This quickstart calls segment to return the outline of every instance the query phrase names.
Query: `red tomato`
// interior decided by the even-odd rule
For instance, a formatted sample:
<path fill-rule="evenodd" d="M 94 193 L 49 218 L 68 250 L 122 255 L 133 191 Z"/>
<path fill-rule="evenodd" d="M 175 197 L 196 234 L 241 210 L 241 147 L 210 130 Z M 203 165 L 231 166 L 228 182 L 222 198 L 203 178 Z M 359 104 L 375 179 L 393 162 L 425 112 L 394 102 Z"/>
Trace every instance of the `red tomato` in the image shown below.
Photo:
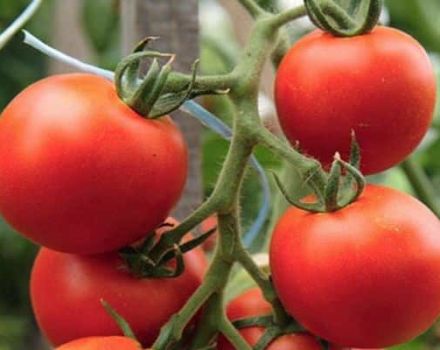
<path fill-rule="evenodd" d="M 232 320 L 236 320 L 244 318 L 254 317 L 267 315 L 272 313 L 272 308 L 271 304 L 264 299 L 262 292 L 260 288 L 255 287 L 255 288 L 250 289 L 234 299 L 228 304 L 226 312 L 229 319 Z"/>
<path fill-rule="evenodd" d="M 106 312 L 100 303 L 100 299 L 107 301 L 130 325 L 138 338 L 144 346 L 150 346 L 157 336 L 161 327 L 174 313 L 178 311 L 201 283 L 207 264 L 204 254 L 199 247 L 184 255 L 185 271 L 181 276 L 171 279 L 135 279 L 124 267 L 123 262 L 115 252 L 92 256 L 81 256 L 62 253 L 43 248 L 39 252 L 33 267 L 31 279 L 31 298 L 34 311 L 39 326 L 52 344 L 59 345 L 78 338 L 97 336 L 119 335 L 121 332 L 115 322 Z"/>
<path fill-rule="evenodd" d="M 134 340 L 126 337 L 116 336 L 110 336 L 108 337 L 91 337 L 78 339 L 62 345 L 55 350 L 141 350 L 141 345 Z"/>
<path fill-rule="evenodd" d="M 413 151 L 427 131 L 434 111 L 436 90 L 433 68 L 423 47 L 409 35 L 395 29 L 384 27 L 378 27 L 368 34 L 347 38 L 336 37 L 318 30 L 304 37 L 293 46 L 283 59 L 276 76 L 275 89 L 276 106 L 282 129 L 293 145 L 298 141 L 301 150 L 319 160 L 328 166 L 337 151 L 341 153 L 344 159 L 348 158 L 351 140 L 351 131 L 354 130 L 361 149 L 361 170 L 366 174 L 377 173 L 393 166 L 400 162 Z"/>
<path fill-rule="evenodd" d="M 381 186 L 369 185 L 357 201 L 335 212 L 314 214 L 292 207 L 283 215 L 275 228 L 270 249 L 270 263 L 273 281 L 281 301 L 288 312 L 311 332 L 333 343 L 351 347 L 368 348 L 386 347 L 410 340 L 428 328 L 440 314 L 440 223 L 434 214 L 420 202 L 406 194 Z"/>
<path fill-rule="evenodd" d="M 0 123 L 0 211 L 9 223 L 20 232 L 32 240 L 49 248 L 70 253 L 90 254 L 114 250 L 138 240 L 164 220 L 180 196 L 186 179 L 187 167 L 187 149 L 181 134 L 169 117 L 152 120 L 143 118 L 120 101 L 111 82 L 96 76 L 84 74 L 69 74 L 49 77 L 30 86 L 17 96 L 4 110 Z"/>

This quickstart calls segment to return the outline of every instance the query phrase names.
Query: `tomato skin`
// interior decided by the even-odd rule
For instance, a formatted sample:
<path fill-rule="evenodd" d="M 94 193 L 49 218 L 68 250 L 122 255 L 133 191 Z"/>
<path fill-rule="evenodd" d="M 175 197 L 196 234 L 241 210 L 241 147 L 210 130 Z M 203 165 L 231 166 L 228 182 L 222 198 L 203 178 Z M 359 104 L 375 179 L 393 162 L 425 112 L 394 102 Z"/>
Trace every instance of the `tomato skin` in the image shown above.
<path fill-rule="evenodd" d="M 290 314 L 311 332 L 333 343 L 350 347 L 369 348 L 380 348 L 406 342 L 426 330 L 440 314 L 440 223 L 433 213 L 421 203 L 408 195 L 382 186 L 368 185 L 359 200 L 340 210 L 332 213 L 311 214 L 296 208 L 288 209 L 275 227 L 270 248 L 270 263 L 274 285 L 282 303 Z"/>
<path fill-rule="evenodd" d="M 55 349 L 57 350 L 138 350 L 142 349 L 139 343 L 132 339 L 127 337 L 117 336 L 111 336 L 107 337 L 92 337 L 77 339 L 62 345 Z"/>
<path fill-rule="evenodd" d="M 118 249 L 141 238 L 164 220 L 180 196 L 186 179 L 187 169 L 187 148 L 180 132 L 169 117 L 152 120 L 143 118 L 120 101 L 111 82 L 96 76 L 85 74 L 68 74 L 49 77 L 30 86 L 17 96 L 3 111 L 0 125 L 0 211 L 8 222 L 18 231 L 39 244 L 58 251 L 80 254 L 94 254 Z"/>
<path fill-rule="evenodd" d="M 354 130 L 361 149 L 361 170 L 366 174 L 378 173 L 397 164 L 413 151 L 427 131 L 434 111 L 436 90 L 433 68 L 425 51 L 419 43 L 407 34 L 392 28 L 376 27 L 371 33 L 350 38 L 342 38 L 317 30 L 299 40 L 290 50 L 283 59 L 277 73 L 275 85 L 275 98 L 278 115 L 284 133 L 292 144 L 299 142 L 300 149 L 319 160 L 327 167 L 331 162 L 336 151 L 342 154 L 343 159 L 348 159 L 351 140 L 351 131 Z"/>
<path fill-rule="evenodd" d="M 101 305 L 100 300 L 104 299 L 123 317 L 127 320 L 140 342 L 145 346 L 150 346 L 157 336 L 161 327 L 171 315 L 178 311 L 201 283 L 207 266 L 207 260 L 202 250 L 198 248 L 184 254 L 185 271 L 181 276 L 171 279 L 137 279 L 128 272 L 118 254 L 114 252 L 91 256 L 83 256 L 68 254 L 42 248 L 34 263 L 31 278 L 31 300 L 35 316 L 41 329 L 51 343 L 56 346 L 78 338 L 97 336 L 121 335 L 121 332 L 113 319 L 109 316 Z"/>
<path fill-rule="evenodd" d="M 272 308 L 271 304 L 264 299 L 262 292 L 260 288 L 255 287 L 248 290 L 232 300 L 232 301 L 228 303 L 226 311 L 227 317 L 231 320 L 236 320 L 244 318 L 254 317 L 268 315 L 272 313 Z"/>

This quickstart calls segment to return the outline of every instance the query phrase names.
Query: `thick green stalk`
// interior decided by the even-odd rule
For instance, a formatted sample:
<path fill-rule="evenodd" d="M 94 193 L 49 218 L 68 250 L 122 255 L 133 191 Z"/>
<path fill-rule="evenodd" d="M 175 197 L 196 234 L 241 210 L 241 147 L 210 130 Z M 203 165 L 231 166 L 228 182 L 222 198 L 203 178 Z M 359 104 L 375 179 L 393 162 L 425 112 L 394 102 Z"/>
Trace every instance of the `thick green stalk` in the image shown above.
<path fill-rule="evenodd" d="M 262 15 L 266 14 L 266 11 L 259 6 L 255 1 L 256 0 L 239 0 L 239 1 L 243 7 L 247 10 L 252 17 L 257 18 Z"/>
<path fill-rule="evenodd" d="M 212 93 L 216 91 L 221 92 L 226 92 L 230 90 L 232 86 L 234 86 L 239 77 L 235 74 L 229 73 L 224 75 L 198 76 L 196 78 L 193 88 L 196 91 L 205 91 L 204 95 L 210 92 Z M 186 89 L 189 84 L 190 84 L 192 79 L 191 75 L 176 72 L 172 72 L 168 78 L 165 86 L 164 91 L 169 92 L 179 92 Z"/>
<path fill-rule="evenodd" d="M 213 192 L 208 200 L 179 226 L 173 230 L 168 237 L 178 238 L 214 211 L 218 215 L 219 239 L 210 267 L 202 284 L 181 310 L 164 326 L 158 339 L 153 345 L 154 350 L 165 350 L 180 339 L 184 329 L 193 316 L 203 305 L 207 305 L 203 319 L 207 321 L 203 328 L 206 335 L 197 335 L 192 348 L 207 346 L 216 332 L 222 332 L 238 350 L 250 350 L 251 348 L 245 341 L 224 314 L 223 293 L 232 268 L 235 262 L 240 262 L 262 288 L 266 297 L 273 305 L 275 312 L 275 320 L 282 325 L 289 319 L 279 302 L 268 278 L 255 264 L 241 243 L 241 232 L 239 224 L 239 197 L 244 175 L 254 148 L 260 142 L 271 148 L 275 153 L 295 162 L 300 175 L 320 174 L 320 169 L 316 161 L 308 159 L 286 145 L 264 129 L 258 114 L 257 103 L 260 77 L 265 63 L 278 39 L 278 28 L 271 20 L 272 16 L 266 15 L 257 20 L 249 42 L 235 68 L 224 81 L 217 77 L 198 78 L 199 87 L 205 80 L 207 89 L 221 86 L 230 88 L 229 95 L 235 107 L 236 112 L 233 125 L 233 135 L 227 156 Z M 254 12 L 253 0 L 241 2 Z M 298 16 L 304 11 L 298 10 L 292 17 Z M 183 81 L 182 76 L 175 76 Z"/>
<path fill-rule="evenodd" d="M 277 29 L 286 24 L 298 18 L 306 15 L 307 13 L 305 6 L 300 6 L 285 11 L 272 17 L 271 20 L 271 24 L 274 29 Z"/>
<path fill-rule="evenodd" d="M 270 280 L 268 275 L 257 266 L 251 257 L 246 250 L 242 249 L 237 249 L 237 253 L 236 256 L 237 260 L 253 279 L 262 291 L 265 299 L 272 304 L 274 316 L 274 320 L 276 324 L 282 327 L 288 323 L 291 319 L 284 309 L 273 288 Z"/>

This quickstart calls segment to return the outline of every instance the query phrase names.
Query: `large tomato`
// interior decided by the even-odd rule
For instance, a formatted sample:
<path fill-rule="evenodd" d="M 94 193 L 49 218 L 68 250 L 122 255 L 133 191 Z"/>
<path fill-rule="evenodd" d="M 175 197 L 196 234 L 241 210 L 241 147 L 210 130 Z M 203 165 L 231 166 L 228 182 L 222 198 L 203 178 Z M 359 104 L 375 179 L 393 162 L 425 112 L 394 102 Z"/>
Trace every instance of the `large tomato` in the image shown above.
<path fill-rule="evenodd" d="M 133 111 L 118 98 L 112 83 L 102 78 L 85 74 L 69 74 L 49 77 L 32 85 L 19 94 L 4 110 L 0 122 L 0 211 L 9 223 L 28 238 L 51 249 L 72 253 L 88 254 L 114 250 L 138 240 L 164 220 L 178 199 L 185 183 L 187 170 L 187 149 L 181 133 L 168 116 L 154 120 L 145 119 Z"/>
<path fill-rule="evenodd" d="M 107 301 L 130 325 L 138 338 L 144 346 L 150 346 L 157 336 L 161 327 L 174 313 L 178 311 L 201 283 L 207 264 L 204 254 L 199 247 L 184 255 L 185 271 L 180 277 L 169 279 L 137 279 L 124 267 L 124 263 L 115 252 L 92 256 L 82 256 L 63 253 L 41 248 L 34 264 L 31 277 L 31 297 L 33 309 L 39 326 L 53 345 L 59 345 L 78 338 L 93 336 L 105 336 L 122 334 L 115 322 L 106 312 L 100 302 L 101 298 Z"/>
<path fill-rule="evenodd" d="M 107 337 L 92 337 L 77 339 L 62 345 L 55 349 L 57 350 L 140 350 L 142 349 L 139 343 L 132 339 L 126 337 L 118 336 L 111 336 Z"/>
<path fill-rule="evenodd" d="M 335 152 L 339 152 L 347 160 L 351 141 L 351 131 L 354 130 L 361 149 L 361 169 L 366 174 L 376 173 L 391 167 L 402 161 L 419 143 L 429 127 L 434 110 L 436 89 L 433 69 L 425 50 L 413 38 L 398 30 L 385 27 L 377 27 L 369 34 L 348 38 L 335 37 L 330 34 L 317 30 L 299 40 L 284 57 L 277 73 L 275 87 L 275 96 L 278 115 L 283 131 L 292 144 L 299 142 L 300 149 L 327 165 L 332 161 Z"/>
<path fill-rule="evenodd" d="M 406 194 L 381 186 L 369 185 L 357 201 L 335 212 L 314 214 L 292 207 L 282 216 L 275 228 L 270 249 L 270 264 L 274 284 L 281 301 L 289 313 L 311 332 L 334 343 L 352 347 L 367 348 L 385 347 L 410 340 L 428 328 L 440 314 L 440 223 L 436 216 L 420 202 Z"/>

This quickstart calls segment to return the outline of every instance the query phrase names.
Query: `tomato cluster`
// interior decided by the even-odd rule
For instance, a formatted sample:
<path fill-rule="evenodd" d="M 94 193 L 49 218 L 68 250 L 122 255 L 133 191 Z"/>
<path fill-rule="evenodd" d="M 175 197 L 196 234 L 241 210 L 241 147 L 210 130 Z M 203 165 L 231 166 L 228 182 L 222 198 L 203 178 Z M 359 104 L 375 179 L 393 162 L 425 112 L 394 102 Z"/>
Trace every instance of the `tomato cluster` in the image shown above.
<path fill-rule="evenodd" d="M 295 207 L 288 209 L 281 218 L 274 229 L 270 250 L 270 263 L 274 285 L 286 310 L 309 331 L 333 343 L 351 347 L 385 347 L 408 341 L 426 330 L 440 314 L 440 224 L 438 218 L 425 206 L 408 195 L 380 186 L 368 185 L 356 201 L 334 212 L 311 213 Z M 376 173 L 398 164 L 417 146 L 427 131 L 433 114 L 436 90 L 433 69 L 426 52 L 413 38 L 397 30 L 384 27 L 376 27 L 371 33 L 349 38 L 336 36 L 317 30 L 298 41 L 285 56 L 277 73 L 275 88 L 276 105 L 281 126 L 287 138 L 302 151 L 318 159 L 325 167 L 329 167 L 337 151 L 345 158 L 349 158 L 353 131 L 360 148 L 361 159 L 360 168 L 367 174 Z"/>
<path fill-rule="evenodd" d="M 168 215 L 182 193 L 187 171 L 187 149 L 180 131 L 168 116 L 152 119 L 143 117 L 121 101 L 113 85 L 105 79 L 86 74 L 67 74 L 43 79 L 24 90 L 4 109 L 0 123 L 0 211 L 7 221 L 22 234 L 42 246 L 33 266 L 30 290 L 35 317 L 43 333 L 58 350 L 133 350 L 151 346 L 165 323 L 183 306 L 202 282 L 207 264 L 202 248 L 194 248 L 182 257 L 176 242 L 160 252 L 158 260 L 142 255 L 143 262 L 155 267 L 159 260 L 165 268 L 185 265 L 183 272 L 172 278 L 147 278 L 134 272 L 133 266 L 120 254 L 122 248 L 135 250 L 157 243 L 169 228 L 177 223 Z M 426 330 L 440 314 L 440 221 L 428 208 L 411 196 L 377 185 L 368 185 L 359 196 L 339 207 L 329 206 L 317 213 L 294 207 L 288 209 L 275 226 L 270 248 L 270 266 L 274 288 L 285 310 L 302 329 L 294 334 L 270 320 L 267 324 L 278 332 L 267 350 L 299 349 L 320 350 L 324 339 L 332 349 L 355 348 L 382 348 L 409 340 Z M 374 174 L 398 164 L 415 149 L 429 128 L 435 103 L 435 82 L 432 67 L 424 49 L 413 38 L 394 29 L 379 26 L 370 33 L 350 38 L 337 37 L 319 30 L 304 37 L 286 54 L 277 72 L 275 96 L 280 123 L 289 141 L 306 154 L 316 158 L 328 170 L 336 153 L 348 160 L 353 144 L 353 133 L 360 148 L 360 169 L 366 174 Z M 252 289 L 231 302 L 227 308 L 227 317 L 233 321 L 272 314 L 272 307 L 263 297 L 260 289 Z M 267 332 L 266 323 L 240 328 L 239 332 L 251 346 L 257 345 Z M 131 326 L 137 340 L 122 336 L 118 325 L 102 307 L 103 299 Z M 323 174 L 324 188 L 313 187 L 319 203 L 328 201 L 331 176 Z M 217 344 L 219 350 L 234 349 L 228 340 L 220 335 Z M 207 229 L 215 226 L 216 216 L 210 216 L 201 225 Z M 348 172 L 340 170 L 337 184 L 346 183 Z M 211 250 L 215 242 L 214 238 L 205 243 L 205 250 Z M 353 165 L 341 162 L 362 178 Z M 342 189 L 353 193 L 353 185 Z M 163 262 L 168 253 L 177 254 Z M 169 225 L 158 228 L 165 220 Z"/>

